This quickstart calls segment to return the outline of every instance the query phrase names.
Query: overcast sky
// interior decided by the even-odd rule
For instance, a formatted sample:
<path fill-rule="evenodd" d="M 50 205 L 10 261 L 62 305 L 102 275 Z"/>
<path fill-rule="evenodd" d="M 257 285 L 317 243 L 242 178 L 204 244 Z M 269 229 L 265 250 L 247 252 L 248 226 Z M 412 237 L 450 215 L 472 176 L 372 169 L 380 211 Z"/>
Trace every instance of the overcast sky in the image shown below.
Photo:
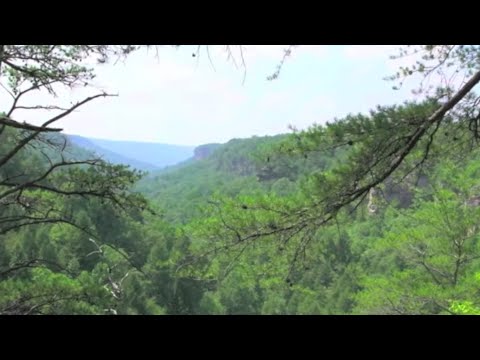
<path fill-rule="evenodd" d="M 399 91 L 392 90 L 392 83 L 382 79 L 396 71 L 397 63 L 388 58 L 399 46 L 299 46 L 286 62 L 278 80 L 267 82 L 266 77 L 272 74 L 282 57 L 282 50 L 286 46 L 246 45 L 245 50 L 246 75 L 241 67 L 236 68 L 219 46 L 210 49 L 212 65 L 204 48 L 198 57 L 191 57 L 196 47 L 187 46 L 176 49 L 168 47 L 160 48 L 157 59 L 154 51 L 142 51 L 134 54 L 123 63 L 109 64 L 98 67 L 96 83 L 97 87 L 119 94 L 118 97 L 98 100 L 89 104 L 59 123 L 66 133 L 106 139 L 148 141 L 175 144 L 196 145 L 213 142 L 225 142 L 229 139 L 288 132 L 288 125 L 304 128 L 314 123 L 320 123 L 352 113 L 365 112 L 379 104 L 386 105 L 402 102 L 413 98 L 408 85 Z M 82 90 L 62 94 L 62 100 L 74 101 L 81 96 L 94 93 L 96 89 Z M 43 118 L 33 120 L 32 114 L 17 113 L 24 119 L 38 123 Z M 2 93 L 0 97 L 1 109 L 5 105 L 8 98 Z M 32 102 L 44 101 L 39 94 Z"/>

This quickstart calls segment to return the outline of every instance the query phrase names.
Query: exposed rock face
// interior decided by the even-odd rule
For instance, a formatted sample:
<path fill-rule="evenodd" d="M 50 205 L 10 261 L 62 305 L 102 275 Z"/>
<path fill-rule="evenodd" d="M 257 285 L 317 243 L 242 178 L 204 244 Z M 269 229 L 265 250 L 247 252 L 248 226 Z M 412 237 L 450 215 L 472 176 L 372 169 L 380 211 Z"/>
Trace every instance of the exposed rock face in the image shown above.
<path fill-rule="evenodd" d="M 367 207 L 370 214 L 373 214 L 377 212 L 378 208 L 378 207 L 374 202 L 374 198 L 377 194 L 377 189 L 375 188 L 371 188 L 368 195 L 368 203 Z"/>
<path fill-rule="evenodd" d="M 194 149 L 194 159 L 197 160 L 202 160 L 206 158 L 212 154 L 217 147 L 221 145 L 222 144 L 218 144 L 214 143 L 216 144 L 207 144 L 199 146 Z"/>
<path fill-rule="evenodd" d="M 474 207 L 480 206 L 480 196 L 475 196 L 469 199 L 468 200 L 466 204 L 469 206 L 476 206 Z"/>

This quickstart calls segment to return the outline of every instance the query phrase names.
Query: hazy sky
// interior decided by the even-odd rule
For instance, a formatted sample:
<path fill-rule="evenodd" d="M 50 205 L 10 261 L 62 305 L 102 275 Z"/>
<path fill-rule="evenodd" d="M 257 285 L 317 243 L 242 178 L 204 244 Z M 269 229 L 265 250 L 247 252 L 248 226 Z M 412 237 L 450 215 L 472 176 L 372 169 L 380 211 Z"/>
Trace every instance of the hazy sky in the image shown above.
<path fill-rule="evenodd" d="M 399 46 L 299 46 L 286 62 L 278 80 L 267 82 L 266 77 L 272 74 L 282 57 L 282 50 L 285 46 L 247 45 L 244 52 L 246 65 L 246 76 L 244 81 L 244 68 L 236 68 L 218 45 L 210 49 L 211 63 L 204 48 L 199 57 L 191 57 L 197 47 L 187 46 L 176 49 L 168 47 L 160 48 L 157 59 L 154 51 L 142 51 L 134 54 L 123 63 L 98 66 L 96 86 L 114 93 L 119 93 L 119 97 L 103 99 L 90 103 L 58 124 L 68 133 L 107 139 L 149 141 L 176 144 L 196 145 L 213 142 L 225 142 L 229 139 L 288 132 L 288 125 L 304 128 L 314 123 L 320 123 L 351 113 L 365 112 L 379 104 L 386 105 L 400 102 L 413 97 L 408 86 L 399 91 L 392 90 L 392 83 L 382 79 L 395 71 L 398 64 L 388 58 Z M 73 101 L 83 96 L 95 93 L 95 89 L 84 89 L 62 94 L 56 101 Z M 33 114 L 19 113 L 15 119 L 39 122 L 45 117 L 32 119 Z M 2 92 L 0 96 L 0 109 L 8 106 L 8 97 Z M 36 102 L 47 100 L 39 95 L 29 101 Z"/>

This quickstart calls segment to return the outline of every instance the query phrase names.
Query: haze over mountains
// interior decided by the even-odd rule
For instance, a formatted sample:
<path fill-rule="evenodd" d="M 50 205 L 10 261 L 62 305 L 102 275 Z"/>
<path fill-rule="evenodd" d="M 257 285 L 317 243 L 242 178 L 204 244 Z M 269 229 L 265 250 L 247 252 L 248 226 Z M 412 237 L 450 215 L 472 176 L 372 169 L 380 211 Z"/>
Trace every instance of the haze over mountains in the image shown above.
<path fill-rule="evenodd" d="M 72 144 L 94 152 L 105 160 L 115 164 L 125 164 L 130 166 L 139 170 L 150 171 L 158 170 L 184 161 L 193 157 L 195 146 L 176 145 L 157 143 L 126 141 L 121 141 L 101 139 L 89 138 L 76 135 L 69 135 L 65 134 Z"/>

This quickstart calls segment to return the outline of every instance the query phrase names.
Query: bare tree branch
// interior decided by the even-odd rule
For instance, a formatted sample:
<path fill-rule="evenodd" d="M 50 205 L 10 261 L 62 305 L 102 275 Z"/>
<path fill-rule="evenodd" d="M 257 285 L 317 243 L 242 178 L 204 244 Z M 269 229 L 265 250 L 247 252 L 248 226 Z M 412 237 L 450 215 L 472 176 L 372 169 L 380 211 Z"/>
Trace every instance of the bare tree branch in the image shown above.
<path fill-rule="evenodd" d="M 87 160 L 83 161 L 64 161 L 60 163 L 53 164 L 47 169 L 45 173 L 38 177 L 32 180 L 18 184 L 2 181 L 0 185 L 11 186 L 12 188 L 0 194 L 0 199 L 1 199 L 9 195 L 22 189 L 27 189 L 31 188 L 35 189 L 38 188 L 64 194 L 70 194 L 67 192 L 60 192 L 60 190 L 37 184 L 37 182 L 44 180 L 47 176 L 51 174 L 55 169 L 68 166 L 79 165 L 94 165 L 98 164 L 99 160 Z M 69 193 L 78 194 L 83 192 L 71 192 Z M 83 194 L 87 193 L 85 191 Z"/>
<path fill-rule="evenodd" d="M 58 269 L 71 275 L 74 275 L 59 264 L 55 262 L 49 260 L 38 258 L 30 259 L 30 260 L 15 264 L 7 269 L 0 271 L 0 278 L 5 277 L 21 269 L 30 268 L 44 267 L 45 265 L 49 265 L 57 267 Z"/>
<path fill-rule="evenodd" d="M 63 130 L 60 128 L 47 128 L 33 125 L 23 122 L 25 123 L 20 123 L 7 117 L 3 116 L 0 115 L 0 124 L 7 126 L 13 127 L 14 128 L 33 131 L 40 132 L 59 132 Z"/>
<path fill-rule="evenodd" d="M 78 103 L 67 110 L 43 123 L 40 128 L 44 129 L 48 129 L 47 127 L 51 124 L 63 118 L 68 115 L 76 109 L 81 106 L 99 97 L 115 96 L 117 95 L 112 95 L 104 93 L 89 97 Z M 19 151 L 28 143 L 36 137 L 41 131 L 37 130 L 25 138 L 21 141 L 9 152 L 2 158 L 0 160 L 0 168 L 5 164 Z"/>

